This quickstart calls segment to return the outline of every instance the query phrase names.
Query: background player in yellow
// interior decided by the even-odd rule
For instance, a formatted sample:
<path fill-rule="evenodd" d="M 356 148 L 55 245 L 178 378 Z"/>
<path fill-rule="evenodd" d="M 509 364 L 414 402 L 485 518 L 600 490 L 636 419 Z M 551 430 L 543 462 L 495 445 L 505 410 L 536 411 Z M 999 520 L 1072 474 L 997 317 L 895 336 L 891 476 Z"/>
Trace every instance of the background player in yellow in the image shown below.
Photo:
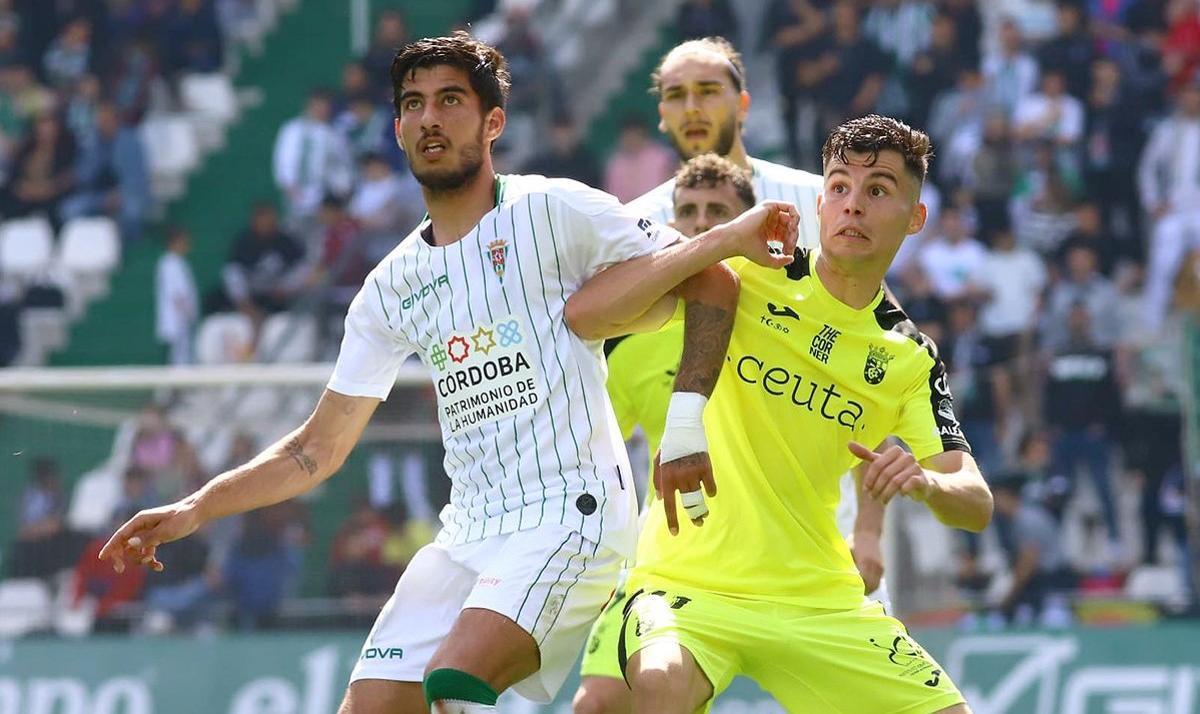
<path fill-rule="evenodd" d="M 713 473 L 721 487 L 703 528 L 679 527 L 671 507 L 649 511 L 628 587 L 633 592 L 618 646 L 637 712 L 689 712 L 704 708 L 739 673 L 753 678 L 790 712 L 925 714 L 968 711 L 960 693 L 942 670 L 877 603 L 863 603 L 863 584 L 835 522 L 839 475 L 854 465 L 865 490 L 884 504 L 898 494 L 923 502 L 945 524 L 979 532 L 991 519 L 992 499 L 959 427 L 937 349 L 884 295 L 881 281 L 903 239 L 921 229 L 926 213 L 918 198 L 930 154 L 929 137 L 895 120 L 874 116 L 848 122 L 832 132 L 822 152 L 825 178 L 819 251 L 800 250 L 787 270 L 760 270 L 734 260 L 741 282 L 738 310 L 722 375 L 705 415 Z M 664 461 L 655 484 L 666 497 L 698 487 L 695 465 Z M 609 282 L 602 273 L 575 296 L 581 301 L 604 300 Z M 876 447 L 892 434 L 901 438 L 911 450 Z"/>

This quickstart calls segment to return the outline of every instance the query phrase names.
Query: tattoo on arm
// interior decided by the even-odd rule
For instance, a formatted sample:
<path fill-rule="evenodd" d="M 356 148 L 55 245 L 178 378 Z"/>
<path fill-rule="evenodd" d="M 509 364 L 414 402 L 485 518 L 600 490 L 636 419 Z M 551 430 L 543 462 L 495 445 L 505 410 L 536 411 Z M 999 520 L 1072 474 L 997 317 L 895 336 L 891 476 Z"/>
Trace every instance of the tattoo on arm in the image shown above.
<path fill-rule="evenodd" d="M 684 322 L 684 347 L 674 389 L 680 392 L 693 392 L 711 396 L 723 365 L 731 334 L 734 318 L 734 312 L 695 301 L 687 301 Z"/>
<path fill-rule="evenodd" d="M 301 444 L 297 438 L 292 438 L 284 447 L 285 453 L 291 457 L 310 476 L 315 475 L 318 468 L 316 461 L 304 453 Z"/>

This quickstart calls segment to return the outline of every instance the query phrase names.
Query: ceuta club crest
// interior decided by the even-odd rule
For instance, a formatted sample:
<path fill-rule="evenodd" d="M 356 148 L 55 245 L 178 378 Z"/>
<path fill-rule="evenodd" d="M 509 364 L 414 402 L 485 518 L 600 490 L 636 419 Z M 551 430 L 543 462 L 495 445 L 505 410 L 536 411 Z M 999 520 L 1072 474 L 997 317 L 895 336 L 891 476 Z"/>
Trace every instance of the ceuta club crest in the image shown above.
<path fill-rule="evenodd" d="M 491 242 L 487 245 L 488 252 L 494 272 L 502 283 L 504 276 L 506 264 L 506 258 L 508 245 L 506 240 L 502 239 L 498 239 Z"/>
<path fill-rule="evenodd" d="M 864 377 L 868 384 L 877 385 L 882 382 L 886 374 L 887 365 L 895 357 L 883 347 L 870 344 L 868 350 L 868 355 L 864 367 Z"/>

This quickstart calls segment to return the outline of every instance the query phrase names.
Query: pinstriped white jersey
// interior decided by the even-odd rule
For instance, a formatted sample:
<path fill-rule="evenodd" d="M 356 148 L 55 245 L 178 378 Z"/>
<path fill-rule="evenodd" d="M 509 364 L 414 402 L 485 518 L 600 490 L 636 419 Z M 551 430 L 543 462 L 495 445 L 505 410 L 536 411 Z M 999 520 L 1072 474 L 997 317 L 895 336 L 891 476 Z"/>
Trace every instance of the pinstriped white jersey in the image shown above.
<path fill-rule="evenodd" d="M 823 180 L 821 176 L 755 158 L 748 158 L 753 170 L 751 178 L 756 197 L 759 201 L 772 200 L 791 202 L 796 205 L 801 214 L 799 246 L 812 248 L 817 247 L 819 240 L 816 199 L 823 189 Z M 672 178 L 627 204 L 631 210 L 661 223 L 670 223 L 673 218 L 673 194 L 675 182 Z"/>
<path fill-rule="evenodd" d="M 631 555 L 636 534 L 636 503 L 628 460 L 604 385 L 606 374 L 601 341 L 584 341 L 569 330 L 564 320 L 565 301 L 588 279 L 606 266 L 655 251 L 679 238 L 676 231 L 631 212 L 609 195 L 570 180 L 514 175 L 498 177 L 497 204 L 465 238 L 446 246 L 431 246 L 425 237 L 432 231 L 427 219 L 372 271 L 348 310 L 345 335 L 329 389 L 345 395 L 387 398 L 403 360 L 415 351 L 433 374 L 446 456 L 444 465 L 452 484 L 450 501 L 441 514 L 443 542 L 464 543 L 551 523 L 563 524 L 621 553 Z"/>

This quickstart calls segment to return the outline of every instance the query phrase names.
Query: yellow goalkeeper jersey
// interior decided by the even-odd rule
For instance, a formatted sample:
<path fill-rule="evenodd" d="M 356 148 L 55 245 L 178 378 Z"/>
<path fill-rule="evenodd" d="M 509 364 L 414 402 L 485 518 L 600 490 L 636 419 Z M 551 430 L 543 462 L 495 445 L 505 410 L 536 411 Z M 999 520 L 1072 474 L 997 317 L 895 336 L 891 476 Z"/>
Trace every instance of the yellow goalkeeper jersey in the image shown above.
<path fill-rule="evenodd" d="M 665 427 L 666 410 L 673 390 L 683 345 L 683 320 L 674 318 L 656 332 L 633 334 L 607 341 L 605 348 L 608 366 L 607 388 L 623 438 L 629 440 L 636 426 L 641 427 L 647 441 L 651 460 L 657 452 Z"/>
<path fill-rule="evenodd" d="M 641 534 L 630 589 L 663 581 L 731 596 L 762 599 L 809 607 L 843 609 L 860 605 L 864 587 L 835 519 L 840 477 L 857 461 L 846 446 L 853 439 L 873 448 L 890 435 L 900 436 L 919 460 L 949 450 L 970 451 L 955 416 L 944 367 L 932 342 L 880 291 L 868 307 L 856 311 L 830 295 L 813 271 L 817 252 L 798 248 L 796 261 L 784 271 L 764 268 L 744 260 L 730 262 L 742 279 L 735 325 L 722 374 L 704 416 L 718 494 L 709 501 L 711 513 L 702 527 L 694 527 L 681 515 L 680 535 L 669 535 L 662 506 L 651 508 Z"/>

